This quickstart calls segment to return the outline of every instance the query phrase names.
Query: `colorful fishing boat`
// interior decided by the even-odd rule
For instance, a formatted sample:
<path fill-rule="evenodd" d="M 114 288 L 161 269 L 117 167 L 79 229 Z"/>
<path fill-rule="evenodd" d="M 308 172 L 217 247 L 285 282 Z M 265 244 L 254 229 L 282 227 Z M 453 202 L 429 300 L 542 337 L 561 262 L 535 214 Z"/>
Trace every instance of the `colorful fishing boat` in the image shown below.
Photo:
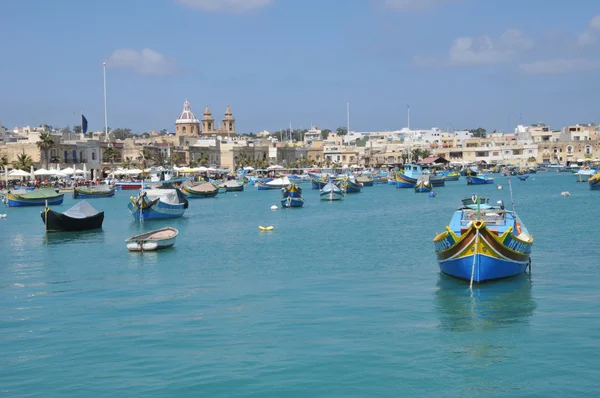
<path fill-rule="evenodd" d="M 470 202 L 463 201 L 463 206 L 456 211 L 445 231 L 436 235 L 433 241 L 441 272 L 462 279 L 479 282 L 510 277 L 523 273 L 530 264 L 530 255 L 533 242 L 533 238 L 521 220 L 514 211 L 505 210 L 503 203 L 499 202 L 501 206 L 493 206 L 474 196 Z"/>
<path fill-rule="evenodd" d="M 493 177 L 489 177 L 485 174 L 479 174 L 475 176 L 471 175 L 466 176 L 467 184 L 468 185 L 479 185 L 492 184 L 494 183 L 494 179 Z"/>
<path fill-rule="evenodd" d="M 179 230 L 169 227 L 164 228 L 152 231 L 132 237 L 126 240 L 128 251 L 152 251 L 164 249 L 174 246 Z"/>
<path fill-rule="evenodd" d="M 374 179 L 373 177 L 365 176 L 357 176 L 356 178 L 356 182 L 362 184 L 363 187 L 372 186 L 374 185 Z"/>
<path fill-rule="evenodd" d="M 115 182 L 115 186 L 117 190 L 140 190 L 142 187 L 142 182 L 140 181 L 128 181 L 124 182 Z"/>
<path fill-rule="evenodd" d="M 591 177 L 596 174 L 596 171 L 588 166 L 585 167 L 573 173 L 576 178 L 577 182 L 588 182 Z"/>
<path fill-rule="evenodd" d="M 600 171 L 589 178 L 588 182 L 591 190 L 600 190 Z"/>
<path fill-rule="evenodd" d="M 420 165 L 414 164 L 406 164 L 404 167 L 403 172 L 398 171 L 395 176 L 396 186 L 398 188 L 415 188 L 419 176 L 426 174 L 430 176 L 429 180 L 434 187 L 440 187 L 445 185 L 445 176 L 437 176 L 431 173 L 429 169 Z"/>
<path fill-rule="evenodd" d="M 280 177 L 282 178 L 277 178 L 265 183 L 261 181 L 257 182 L 256 185 L 258 188 L 258 190 L 264 190 L 279 189 L 290 186 L 291 183 L 287 177 Z"/>
<path fill-rule="evenodd" d="M 328 182 L 328 178 L 327 180 L 323 178 L 317 179 L 313 177 L 311 177 L 311 188 L 315 190 L 318 189 L 322 189 Z"/>
<path fill-rule="evenodd" d="M 136 197 L 131 196 L 128 206 L 133 216 L 137 220 L 161 219 L 182 217 L 188 207 L 188 202 L 184 193 L 180 190 L 176 188 L 166 189 L 158 188 L 160 189 L 148 189 L 142 190 L 140 194 Z"/>
<path fill-rule="evenodd" d="M 187 182 L 181 185 L 181 191 L 189 198 L 209 198 L 217 196 L 219 192 L 219 188 L 213 184 L 209 182 L 203 182 L 194 184 Z"/>
<path fill-rule="evenodd" d="M 362 189 L 362 185 L 361 184 L 356 182 L 349 178 L 345 178 L 338 183 L 347 194 L 350 193 L 360 193 Z"/>
<path fill-rule="evenodd" d="M 282 192 L 282 197 L 280 201 L 283 208 L 288 208 L 301 207 L 306 203 L 302 196 L 302 188 L 298 185 L 293 183 L 288 187 L 281 188 Z"/>
<path fill-rule="evenodd" d="M 57 193 L 56 189 L 48 188 L 41 188 L 30 191 L 8 191 L 6 195 L 6 206 L 11 207 L 37 206 L 54 205 L 61 205 L 65 197 L 63 193 Z"/>
<path fill-rule="evenodd" d="M 430 181 L 424 179 L 420 179 L 416 184 L 414 189 L 416 194 L 417 193 L 428 193 L 432 192 L 433 187 Z"/>
<path fill-rule="evenodd" d="M 96 210 L 91 204 L 84 200 L 78 203 L 66 211 L 62 213 L 54 211 L 47 207 L 41 213 L 41 217 L 44 223 L 47 232 L 67 232 L 84 231 L 103 228 L 102 227 L 105 212 Z"/>
<path fill-rule="evenodd" d="M 114 197 L 116 188 L 108 185 L 97 185 L 95 186 L 84 186 L 74 187 L 73 192 L 73 199 L 87 199 L 109 197 Z"/>
<path fill-rule="evenodd" d="M 445 174 L 445 181 L 458 181 L 460 177 L 460 174 L 456 172 L 453 172 L 447 171 L 443 174 Z"/>
<path fill-rule="evenodd" d="M 526 181 L 528 179 L 529 175 L 518 175 L 517 178 L 521 181 Z"/>
<path fill-rule="evenodd" d="M 244 190 L 244 184 L 243 182 L 239 182 L 235 180 L 229 180 L 225 182 L 220 184 L 219 185 L 219 189 L 223 189 L 227 192 L 240 192 Z"/>
<path fill-rule="evenodd" d="M 329 179 L 331 180 L 321 189 L 320 194 L 320 199 L 328 201 L 335 201 L 342 200 L 345 195 L 342 189 L 335 184 L 334 184 L 333 180 Z"/>

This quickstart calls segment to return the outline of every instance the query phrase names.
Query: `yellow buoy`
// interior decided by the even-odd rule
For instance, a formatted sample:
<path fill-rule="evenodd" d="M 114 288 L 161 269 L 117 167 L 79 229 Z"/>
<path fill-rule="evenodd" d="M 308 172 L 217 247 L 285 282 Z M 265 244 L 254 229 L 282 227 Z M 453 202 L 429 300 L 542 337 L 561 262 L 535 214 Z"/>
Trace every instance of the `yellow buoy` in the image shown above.
<path fill-rule="evenodd" d="M 268 226 L 266 227 L 262 226 L 257 227 L 262 231 L 271 231 L 275 228 L 272 226 Z"/>

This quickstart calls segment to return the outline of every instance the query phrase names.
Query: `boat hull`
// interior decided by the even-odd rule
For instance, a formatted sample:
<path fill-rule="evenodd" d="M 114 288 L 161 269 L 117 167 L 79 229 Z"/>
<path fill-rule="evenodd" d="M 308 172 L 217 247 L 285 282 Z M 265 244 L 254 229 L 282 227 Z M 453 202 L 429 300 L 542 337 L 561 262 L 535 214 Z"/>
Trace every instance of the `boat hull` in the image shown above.
<path fill-rule="evenodd" d="M 135 220 L 141 220 L 163 219 L 178 218 L 183 216 L 185 212 L 184 204 L 169 204 L 159 200 L 147 208 L 141 209 L 132 203 L 127 204 Z"/>
<path fill-rule="evenodd" d="M 281 201 L 281 206 L 284 208 L 299 208 L 304 206 L 305 202 L 303 198 L 299 197 L 294 197 L 288 196 L 290 197 L 282 198 Z"/>
<path fill-rule="evenodd" d="M 176 236 L 172 238 L 159 241 L 153 241 L 135 242 L 131 242 L 127 243 L 127 250 L 137 252 L 146 251 L 153 251 L 165 249 L 169 248 L 174 246 L 176 240 Z"/>
<path fill-rule="evenodd" d="M 599 172 L 589 178 L 588 182 L 591 190 L 600 190 L 600 172 Z"/>
<path fill-rule="evenodd" d="M 216 197 L 219 192 L 219 188 L 215 187 L 214 190 L 206 191 L 197 191 L 192 187 L 188 187 L 183 185 L 181 188 L 182 192 L 189 198 L 209 198 Z"/>
<path fill-rule="evenodd" d="M 430 184 L 428 184 L 423 181 L 420 181 L 416 184 L 415 189 L 415 193 L 428 193 L 432 191 L 432 185 Z"/>
<path fill-rule="evenodd" d="M 73 193 L 73 198 L 76 199 L 88 199 L 97 198 L 112 197 L 116 194 L 115 193 L 116 188 L 112 188 L 108 191 L 104 192 L 97 192 L 84 190 L 76 188 L 74 188 Z"/>
<path fill-rule="evenodd" d="M 524 273 L 530 262 L 530 255 L 533 239 L 523 240 L 511 234 L 512 229 L 499 236 L 487 228 L 483 222 L 477 221 L 460 236 L 455 235 L 449 228 L 433 240 L 440 269 L 443 273 L 460 279 L 469 280 L 479 283 L 491 280 L 507 278 Z"/>
<path fill-rule="evenodd" d="M 42 220 L 46 225 L 46 232 L 72 232 L 92 230 L 102 228 L 102 224 L 104 219 L 104 212 L 100 212 L 93 216 L 79 219 L 70 217 L 64 214 L 47 209 L 41 213 Z"/>
<path fill-rule="evenodd" d="M 45 206 L 47 201 L 47 205 L 59 205 L 63 203 L 64 198 L 64 194 L 59 194 L 55 196 L 51 197 L 43 198 L 24 198 L 8 193 L 7 196 L 7 201 L 6 203 L 8 207 L 16 207 L 39 206 Z"/>
<path fill-rule="evenodd" d="M 359 184 L 349 180 L 344 183 L 346 193 L 360 193 L 362 189 L 362 186 Z"/>
<path fill-rule="evenodd" d="M 142 187 L 142 182 L 116 182 L 115 185 L 117 189 L 124 190 L 140 190 Z"/>
<path fill-rule="evenodd" d="M 493 178 L 484 178 L 472 176 L 468 176 L 466 177 L 467 183 L 467 185 L 478 185 L 493 184 L 494 182 Z"/>

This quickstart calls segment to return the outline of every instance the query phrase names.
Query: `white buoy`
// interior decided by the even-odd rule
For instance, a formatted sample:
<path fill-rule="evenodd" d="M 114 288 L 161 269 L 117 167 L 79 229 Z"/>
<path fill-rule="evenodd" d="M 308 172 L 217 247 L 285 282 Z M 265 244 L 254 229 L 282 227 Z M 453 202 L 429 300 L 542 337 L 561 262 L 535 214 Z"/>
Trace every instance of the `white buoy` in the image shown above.
<path fill-rule="evenodd" d="M 566 191 L 565 191 L 561 193 L 561 196 L 566 197 L 570 196 L 571 195 L 570 192 Z"/>
<path fill-rule="evenodd" d="M 278 206 L 276 205 L 272 205 L 271 208 L 271 210 L 277 210 L 278 208 Z"/>
<path fill-rule="evenodd" d="M 502 185 L 498 184 L 497 187 L 498 190 L 501 190 L 502 189 Z"/>
<path fill-rule="evenodd" d="M 7 214 L 0 214 L 0 218 L 7 218 Z"/>

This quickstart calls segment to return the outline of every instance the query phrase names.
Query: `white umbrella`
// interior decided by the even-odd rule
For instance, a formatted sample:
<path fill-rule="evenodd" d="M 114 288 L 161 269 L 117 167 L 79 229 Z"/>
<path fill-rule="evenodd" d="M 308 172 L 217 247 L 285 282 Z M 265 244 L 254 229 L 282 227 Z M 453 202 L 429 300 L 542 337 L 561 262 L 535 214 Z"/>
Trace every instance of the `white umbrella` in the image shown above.
<path fill-rule="evenodd" d="M 247 166 L 243 168 L 243 170 L 247 170 L 251 171 L 255 170 L 254 168 L 250 166 Z"/>
<path fill-rule="evenodd" d="M 30 175 L 30 173 L 24 171 L 19 169 L 16 169 L 9 172 L 8 176 L 11 177 L 29 177 Z"/>
<path fill-rule="evenodd" d="M 49 175 L 53 174 L 50 171 L 43 168 L 36 170 L 34 173 L 35 176 L 40 176 Z"/>
<path fill-rule="evenodd" d="M 74 172 L 74 174 L 86 174 L 86 171 L 84 170 L 79 169 L 75 169 Z M 85 164 L 84 167 L 85 169 Z"/>
<path fill-rule="evenodd" d="M 125 174 L 131 175 L 135 175 L 143 173 L 142 172 L 142 170 L 138 169 L 131 169 L 129 170 L 125 170 Z"/>
<path fill-rule="evenodd" d="M 75 170 L 74 169 L 69 167 L 70 168 L 67 168 L 60 171 L 66 175 L 71 175 L 75 173 Z"/>
<path fill-rule="evenodd" d="M 205 166 L 201 166 L 196 169 L 201 172 L 206 171 L 208 171 L 208 168 L 204 167 Z"/>
<path fill-rule="evenodd" d="M 277 165 L 273 165 L 271 166 L 270 166 L 266 169 L 268 170 L 283 169 L 283 166 Z"/>
<path fill-rule="evenodd" d="M 36 180 L 35 179 L 34 169 L 33 164 L 30 169 L 30 177 L 32 180 Z"/>

